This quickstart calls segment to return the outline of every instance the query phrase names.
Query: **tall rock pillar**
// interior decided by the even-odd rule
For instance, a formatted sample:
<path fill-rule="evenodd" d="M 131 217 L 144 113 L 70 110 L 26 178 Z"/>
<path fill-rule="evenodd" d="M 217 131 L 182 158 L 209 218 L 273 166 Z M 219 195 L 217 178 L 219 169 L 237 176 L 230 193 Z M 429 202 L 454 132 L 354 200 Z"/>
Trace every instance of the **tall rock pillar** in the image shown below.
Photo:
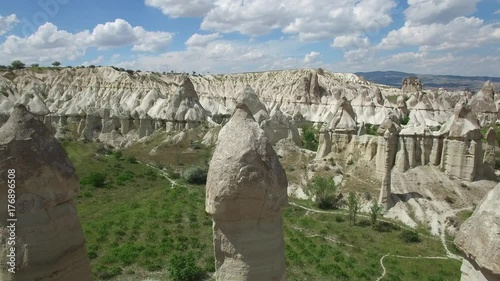
<path fill-rule="evenodd" d="M 230 120 L 222 129 L 218 138 L 218 144 L 211 161 L 207 180 L 206 203 L 206 211 L 213 219 L 213 227 L 216 270 L 216 280 L 233 281 L 286 281 L 286 267 L 285 262 L 282 209 L 287 203 L 287 181 L 285 173 L 274 150 L 262 130 L 254 119 L 251 112 L 246 105 L 239 104 Z"/>
<path fill-rule="evenodd" d="M 29 281 L 33 280 L 56 281 L 91 281 L 92 277 L 83 234 L 74 203 L 79 191 L 79 181 L 74 168 L 62 147 L 47 129 L 43 123 L 39 121 L 22 105 L 17 105 L 7 123 L 0 130 L 0 281 Z M 9 273 L 11 258 L 6 258 L 13 249 L 15 253 L 15 274 Z M 14 199 L 7 194 L 15 194 L 14 202 L 8 202 L 16 207 L 14 213 L 7 210 L 7 199 Z M 12 223 L 15 223 L 15 245 L 11 241 Z M 16 193 L 9 193 L 8 189 L 13 189 Z M 7 221 L 15 217 L 18 221 Z M 11 242 L 5 247 L 7 240 Z"/>

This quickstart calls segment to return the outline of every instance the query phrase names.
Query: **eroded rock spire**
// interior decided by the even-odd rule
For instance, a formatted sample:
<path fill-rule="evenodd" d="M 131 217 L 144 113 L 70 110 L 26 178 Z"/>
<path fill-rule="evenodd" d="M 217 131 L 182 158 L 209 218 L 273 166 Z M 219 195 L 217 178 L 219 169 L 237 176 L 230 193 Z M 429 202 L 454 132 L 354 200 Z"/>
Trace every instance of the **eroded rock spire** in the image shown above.
<path fill-rule="evenodd" d="M 43 280 L 52 281 L 88 281 L 92 280 L 89 260 L 87 256 L 83 234 L 73 199 L 77 197 L 79 190 L 79 181 L 74 168 L 62 147 L 47 129 L 43 123 L 39 121 L 22 105 L 17 105 L 6 124 L 0 130 L 0 246 L 0 280 L 7 281 Z M 8 272 L 4 259 L 7 255 L 7 247 L 3 247 L 6 242 L 8 230 L 7 220 L 8 216 L 7 205 L 7 176 L 9 171 L 15 170 L 15 213 L 17 220 L 15 228 L 15 247 L 16 259 L 15 264 L 16 270 L 15 274 Z"/>
<path fill-rule="evenodd" d="M 211 161 L 207 182 L 206 203 L 206 211 L 213 217 L 214 244 L 216 267 L 216 280 L 238 281 L 247 280 L 274 280 L 279 281 L 286 280 L 286 270 L 284 248 L 282 209 L 287 202 L 287 178 L 275 152 L 265 135 L 253 118 L 252 113 L 246 105 L 238 104 L 230 121 L 224 126 L 219 135 L 218 144 Z"/>

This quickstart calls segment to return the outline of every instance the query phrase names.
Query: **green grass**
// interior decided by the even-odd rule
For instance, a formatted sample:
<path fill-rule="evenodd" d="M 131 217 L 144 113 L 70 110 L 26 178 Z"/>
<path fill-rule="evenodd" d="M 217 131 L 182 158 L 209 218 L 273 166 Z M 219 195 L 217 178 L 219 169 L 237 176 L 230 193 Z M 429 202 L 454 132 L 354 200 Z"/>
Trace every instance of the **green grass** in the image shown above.
<path fill-rule="evenodd" d="M 196 258 L 196 265 L 204 271 L 206 279 L 214 269 L 211 220 L 204 212 L 205 191 L 203 186 L 190 185 L 181 179 L 173 189 L 169 181 L 156 174 L 154 170 L 140 163 L 132 163 L 126 160 L 129 155 L 126 150 L 120 158 L 109 155 L 95 157 L 99 144 L 66 143 L 65 147 L 80 176 L 85 177 L 94 172 L 106 173 L 108 182 L 102 189 L 84 185 L 77 201 L 78 214 L 81 221 L 92 269 L 96 280 L 142 280 L 152 276 L 161 280 L 171 280 L 168 276 L 169 263 L 173 257 L 190 254 Z M 387 232 L 378 232 L 367 226 L 350 226 L 345 211 L 341 210 L 324 214 L 309 212 L 301 208 L 291 205 L 284 210 L 284 226 L 288 280 L 375 280 L 381 273 L 380 258 L 386 254 L 410 256 L 444 256 L 444 250 L 438 238 L 421 235 L 419 243 L 405 243 L 401 237 L 401 230 L 394 228 Z M 387 276 L 382 280 L 459 280 L 460 262 L 452 260 L 411 260 L 387 257 L 384 263 L 387 269 Z M 312 202 L 291 199 L 290 201 L 311 206 Z M 198 158 L 203 163 L 205 158 L 201 149 Z"/>

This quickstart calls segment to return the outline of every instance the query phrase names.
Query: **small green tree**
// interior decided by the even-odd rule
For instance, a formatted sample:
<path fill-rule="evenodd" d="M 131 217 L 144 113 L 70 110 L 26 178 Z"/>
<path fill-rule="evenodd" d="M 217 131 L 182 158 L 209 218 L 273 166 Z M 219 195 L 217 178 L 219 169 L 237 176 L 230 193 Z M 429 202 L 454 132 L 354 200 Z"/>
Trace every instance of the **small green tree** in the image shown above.
<path fill-rule="evenodd" d="M 14 60 L 11 64 L 12 68 L 15 69 L 21 69 L 25 68 L 25 64 L 19 60 Z"/>
<path fill-rule="evenodd" d="M 375 228 L 377 221 L 378 217 L 381 215 L 382 215 L 383 206 L 378 204 L 378 202 L 376 202 L 371 206 L 370 211 L 370 215 L 372 228 Z"/>
<path fill-rule="evenodd" d="M 31 67 L 34 68 L 39 68 L 39 64 L 31 64 Z"/>
<path fill-rule="evenodd" d="M 338 199 L 336 195 L 337 187 L 333 178 L 329 177 L 325 177 L 315 176 L 309 184 L 306 192 L 309 197 L 314 197 L 315 202 L 318 208 L 323 209 L 330 209 L 337 208 L 338 203 Z"/>
<path fill-rule="evenodd" d="M 302 129 L 302 137 L 303 147 L 309 150 L 316 151 L 317 151 L 319 142 L 318 131 L 318 130 L 313 127 L 313 126 L 309 124 L 305 124 Z"/>
<path fill-rule="evenodd" d="M 55 67 L 58 67 L 62 64 L 58 61 L 56 61 L 51 64 Z"/>
<path fill-rule="evenodd" d="M 409 123 L 410 119 L 410 117 L 408 116 L 403 116 L 401 120 L 401 124 L 403 125 L 407 125 Z"/>
<path fill-rule="evenodd" d="M 348 202 L 347 202 L 349 210 L 349 215 L 350 223 L 351 225 L 355 225 L 358 212 L 360 208 L 359 200 L 354 192 L 350 192 L 348 198 Z"/>

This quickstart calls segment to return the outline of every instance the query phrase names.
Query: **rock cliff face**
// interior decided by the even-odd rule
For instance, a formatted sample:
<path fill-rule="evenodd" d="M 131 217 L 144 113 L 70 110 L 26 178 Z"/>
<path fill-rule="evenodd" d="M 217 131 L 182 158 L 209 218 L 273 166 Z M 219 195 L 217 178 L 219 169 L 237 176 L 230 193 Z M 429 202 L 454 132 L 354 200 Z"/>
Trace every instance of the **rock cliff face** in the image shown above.
<path fill-rule="evenodd" d="M 16 264 L 17 270 L 15 274 L 8 273 L 5 267 L 6 247 L 0 247 L 0 280 L 11 281 L 21 280 L 80 281 L 88 281 L 92 280 L 89 260 L 87 256 L 83 234 L 73 200 L 77 197 L 79 190 L 79 182 L 73 166 L 60 144 L 37 118 L 26 110 L 24 106 L 20 105 L 15 107 L 9 120 L 0 130 L 0 169 L 2 176 L 0 180 L 1 187 L 0 202 L 7 202 L 7 170 L 15 168 L 16 174 Z M 7 231 L 7 209 L 3 203 L 0 212 L 0 237 L 2 245 L 6 245 Z"/>
<path fill-rule="evenodd" d="M 466 258 L 463 263 L 462 268 L 462 281 L 469 281 L 486 280 L 491 281 L 496 280 L 500 280 L 500 185 L 497 185 L 494 189 L 490 191 L 477 207 L 471 217 L 460 226 L 460 230 L 457 234 L 454 241 L 458 248 L 466 254 Z"/>
<path fill-rule="evenodd" d="M 206 212 L 213 217 L 214 244 L 216 265 L 216 279 L 229 281 L 248 280 L 286 280 L 286 274 L 282 214 L 282 209 L 287 202 L 287 181 L 285 173 L 276 154 L 264 133 L 256 122 L 247 106 L 239 105 L 229 122 L 222 129 L 219 135 L 218 144 L 210 164 L 207 181 L 206 204 Z"/>

